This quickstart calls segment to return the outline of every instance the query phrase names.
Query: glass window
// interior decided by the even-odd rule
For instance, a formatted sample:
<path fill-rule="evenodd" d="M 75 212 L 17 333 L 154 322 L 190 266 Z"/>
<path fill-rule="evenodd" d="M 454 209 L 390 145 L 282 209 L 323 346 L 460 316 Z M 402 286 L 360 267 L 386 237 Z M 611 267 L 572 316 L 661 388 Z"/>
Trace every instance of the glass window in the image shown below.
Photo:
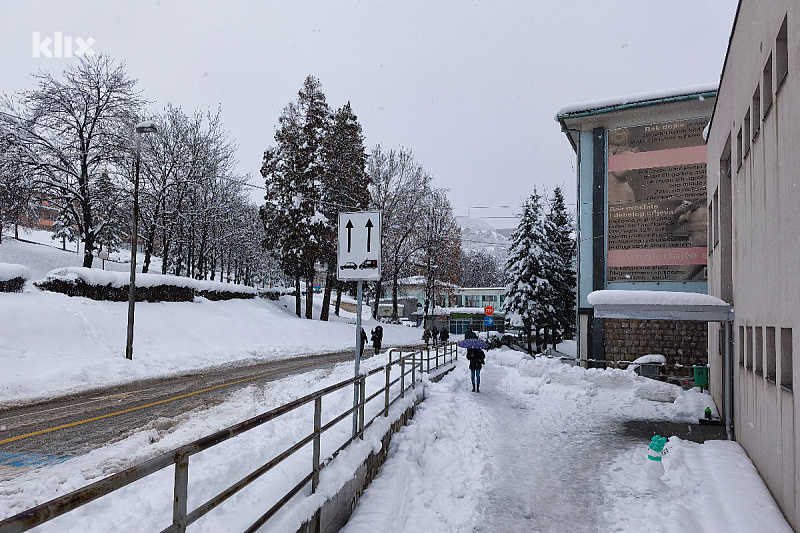
<path fill-rule="evenodd" d="M 788 74 L 788 61 L 787 18 L 785 17 L 776 39 L 775 55 L 776 81 L 777 89 L 780 89 Z"/>
<path fill-rule="evenodd" d="M 753 121 L 752 126 L 752 139 L 754 142 L 757 137 L 760 130 L 760 119 L 761 115 L 760 96 L 760 86 L 757 86 L 753 95 L 752 100 L 752 115 Z"/>
<path fill-rule="evenodd" d="M 792 365 L 793 361 L 792 344 L 792 328 L 781 328 L 781 333 L 780 374 L 780 383 L 782 387 L 792 390 L 793 386 L 793 369 Z"/>
<path fill-rule="evenodd" d="M 770 54 L 764 67 L 762 79 L 762 88 L 763 116 L 765 118 L 771 108 L 773 99 L 772 96 L 772 54 Z"/>

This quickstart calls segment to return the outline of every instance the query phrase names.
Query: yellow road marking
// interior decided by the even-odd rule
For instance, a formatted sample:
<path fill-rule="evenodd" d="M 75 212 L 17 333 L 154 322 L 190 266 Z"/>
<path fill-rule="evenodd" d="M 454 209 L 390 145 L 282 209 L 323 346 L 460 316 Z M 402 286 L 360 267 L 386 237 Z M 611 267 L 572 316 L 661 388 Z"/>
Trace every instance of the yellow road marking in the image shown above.
<path fill-rule="evenodd" d="M 104 419 L 167 403 L 217 389 L 238 384 L 249 381 L 263 378 L 271 375 L 299 369 L 317 365 L 318 363 L 308 363 L 310 364 L 301 365 L 271 372 L 225 384 L 218 385 L 189 393 L 144 405 L 91 418 L 37 431 L 23 435 L 0 440 L 0 445 L 47 433 L 80 425 L 87 423 Z M 332 361 L 342 361 L 350 359 L 352 357 L 336 358 Z"/>

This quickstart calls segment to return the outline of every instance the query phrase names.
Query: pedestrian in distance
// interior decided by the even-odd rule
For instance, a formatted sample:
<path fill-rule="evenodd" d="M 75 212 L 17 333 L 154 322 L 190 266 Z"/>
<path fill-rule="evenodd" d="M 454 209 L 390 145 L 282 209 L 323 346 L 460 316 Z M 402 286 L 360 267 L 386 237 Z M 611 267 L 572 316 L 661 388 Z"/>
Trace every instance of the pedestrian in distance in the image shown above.
<path fill-rule="evenodd" d="M 426 347 L 426 349 L 428 348 L 431 337 L 431 333 L 429 328 L 425 327 L 422 337 L 422 339 L 425 343 Z"/>
<path fill-rule="evenodd" d="M 442 343 L 446 344 L 449 339 L 449 332 L 445 326 L 444 325 L 441 329 L 439 337 Z"/>
<path fill-rule="evenodd" d="M 478 339 L 478 338 L 477 334 L 473 331 L 471 327 L 467 327 L 464 337 L 466 339 Z"/>
<path fill-rule="evenodd" d="M 380 352 L 382 341 L 383 333 L 382 326 L 379 325 L 374 328 L 371 333 L 371 338 L 373 345 L 375 355 L 378 355 Z"/>
<path fill-rule="evenodd" d="M 482 366 L 485 364 L 485 354 L 482 349 L 477 348 L 467 349 L 467 358 L 470 362 L 470 366 L 469 364 L 473 392 L 480 392 L 480 375 Z"/>
<path fill-rule="evenodd" d="M 365 331 L 363 327 L 362 326 L 360 333 L 360 355 L 364 355 L 364 348 L 368 339 Z"/>
<path fill-rule="evenodd" d="M 438 335 L 438 330 L 434 325 L 431 330 L 431 334 L 433 345 L 435 346 L 437 345 Z"/>

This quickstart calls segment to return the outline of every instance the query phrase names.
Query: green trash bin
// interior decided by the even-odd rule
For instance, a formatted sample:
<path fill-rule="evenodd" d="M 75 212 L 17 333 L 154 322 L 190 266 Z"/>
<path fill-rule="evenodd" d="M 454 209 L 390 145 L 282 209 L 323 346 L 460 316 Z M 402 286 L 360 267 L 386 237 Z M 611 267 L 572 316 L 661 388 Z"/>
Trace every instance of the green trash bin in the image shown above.
<path fill-rule="evenodd" d="M 693 367 L 694 371 L 694 378 L 695 386 L 702 388 L 708 388 L 708 372 L 709 370 L 707 365 L 696 365 Z"/>

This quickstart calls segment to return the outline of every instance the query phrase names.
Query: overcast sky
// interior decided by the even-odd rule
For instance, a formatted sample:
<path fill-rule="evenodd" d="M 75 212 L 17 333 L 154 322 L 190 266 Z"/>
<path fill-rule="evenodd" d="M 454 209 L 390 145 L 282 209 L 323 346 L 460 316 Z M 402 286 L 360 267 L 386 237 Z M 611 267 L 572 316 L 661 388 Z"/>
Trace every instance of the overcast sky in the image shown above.
<path fill-rule="evenodd" d="M 536 188 L 549 190 L 563 184 L 568 202 L 575 203 L 574 154 L 554 119 L 555 112 L 568 103 L 719 81 L 737 0 L 534 0 L 509 2 L 427 1 L 302 2 L 212 1 L 20 1 L 2 0 L 0 7 L 4 28 L 0 35 L 0 91 L 8 93 L 34 86 L 30 74 L 41 68 L 60 73 L 75 58 L 33 58 L 33 31 L 54 40 L 56 31 L 73 40 L 94 38 L 91 48 L 124 63 L 155 111 L 170 102 L 187 110 L 222 108 L 223 121 L 238 145 L 239 171 L 261 184 L 259 170 L 264 148 L 274 143 L 273 134 L 281 109 L 295 97 L 306 75 L 317 76 L 333 109 L 349 101 L 362 124 L 367 146 L 409 147 L 440 187 L 447 188 L 457 215 L 484 216 L 508 216 L 509 210 L 479 210 L 475 206 L 517 205 Z M 514 219 L 487 218 L 494 227 L 514 227 Z"/>

